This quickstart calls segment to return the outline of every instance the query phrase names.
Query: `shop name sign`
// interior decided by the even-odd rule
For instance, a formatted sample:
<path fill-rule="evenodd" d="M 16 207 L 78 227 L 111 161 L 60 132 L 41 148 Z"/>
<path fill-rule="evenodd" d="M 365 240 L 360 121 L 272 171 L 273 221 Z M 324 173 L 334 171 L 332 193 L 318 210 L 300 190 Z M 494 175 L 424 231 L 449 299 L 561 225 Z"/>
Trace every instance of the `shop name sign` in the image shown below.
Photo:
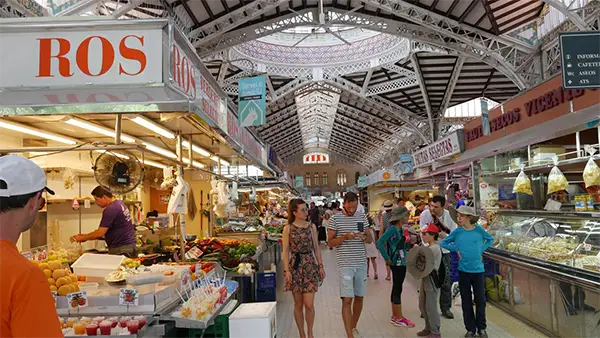
<path fill-rule="evenodd" d="M 463 148 L 461 135 L 459 135 L 459 130 L 430 145 L 413 153 L 413 164 L 414 168 L 428 165 L 438 160 L 461 153 Z"/>
<path fill-rule="evenodd" d="M 525 112 L 527 117 L 531 117 L 563 104 L 575 98 L 582 96 L 586 92 L 582 89 L 574 89 L 576 90 L 564 89 L 562 87 L 550 91 L 534 99 L 525 102 L 524 107 L 517 107 L 495 118 L 490 121 L 491 133 L 503 130 L 504 128 L 522 121 L 522 112 Z M 466 141 L 469 142 L 476 140 L 484 136 L 481 125 L 465 132 Z"/>
<path fill-rule="evenodd" d="M 155 83 L 162 83 L 162 29 L 153 29 L 120 31 L 116 30 L 22 32 L 0 32 L 0 59 L 0 88 L 41 87 L 63 87 L 61 86 Z"/>
<path fill-rule="evenodd" d="M 171 53 L 171 78 L 177 88 L 183 91 L 194 104 L 210 119 L 213 124 L 216 124 L 224 130 L 226 126 L 223 100 L 213 88 L 208 81 L 193 64 L 191 57 L 187 56 L 177 44 L 173 42 Z"/>

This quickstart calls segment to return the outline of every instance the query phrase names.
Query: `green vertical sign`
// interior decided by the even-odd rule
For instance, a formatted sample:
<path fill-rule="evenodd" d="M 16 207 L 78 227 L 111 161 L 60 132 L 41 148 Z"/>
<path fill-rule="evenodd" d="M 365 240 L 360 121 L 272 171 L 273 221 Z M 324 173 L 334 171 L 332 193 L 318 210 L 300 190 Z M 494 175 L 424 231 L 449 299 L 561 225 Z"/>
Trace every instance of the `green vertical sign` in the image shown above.
<path fill-rule="evenodd" d="M 238 108 L 239 126 L 243 127 L 264 125 L 266 122 L 266 76 L 264 75 L 248 78 L 243 78 L 238 81 Z"/>

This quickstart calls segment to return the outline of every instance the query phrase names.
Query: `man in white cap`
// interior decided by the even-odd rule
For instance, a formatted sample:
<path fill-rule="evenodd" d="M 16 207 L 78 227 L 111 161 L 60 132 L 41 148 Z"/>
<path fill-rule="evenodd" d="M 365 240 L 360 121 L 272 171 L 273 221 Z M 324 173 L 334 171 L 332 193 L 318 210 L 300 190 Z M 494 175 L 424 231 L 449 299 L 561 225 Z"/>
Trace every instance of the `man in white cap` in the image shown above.
<path fill-rule="evenodd" d="M 49 289 L 47 279 L 43 272 L 19 253 L 16 244 L 22 232 L 29 230 L 36 220 L 41 204 L 43 191 L 54 194 L 51 190 L 46 187 L 46 176 L 44 171 L 33 162 L 21 156 L 7 155 L 0 158 L 0 337 L 63 337 L 53 299 Z"/>

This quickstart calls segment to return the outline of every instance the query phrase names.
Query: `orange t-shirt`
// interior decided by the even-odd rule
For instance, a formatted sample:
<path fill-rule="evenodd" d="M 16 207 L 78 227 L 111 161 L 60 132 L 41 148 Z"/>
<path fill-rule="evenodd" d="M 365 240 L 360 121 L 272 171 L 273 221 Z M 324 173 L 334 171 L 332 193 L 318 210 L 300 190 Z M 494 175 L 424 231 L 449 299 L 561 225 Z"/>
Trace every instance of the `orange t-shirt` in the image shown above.
<path fill-rule="evenodd" d="M 30 262 L 18 252 L 16 245 L 10 241 L 0 240 L 0 337 L 63 337 L 53 298 L 49 289 L 47 278 L 41 270 Z"/>

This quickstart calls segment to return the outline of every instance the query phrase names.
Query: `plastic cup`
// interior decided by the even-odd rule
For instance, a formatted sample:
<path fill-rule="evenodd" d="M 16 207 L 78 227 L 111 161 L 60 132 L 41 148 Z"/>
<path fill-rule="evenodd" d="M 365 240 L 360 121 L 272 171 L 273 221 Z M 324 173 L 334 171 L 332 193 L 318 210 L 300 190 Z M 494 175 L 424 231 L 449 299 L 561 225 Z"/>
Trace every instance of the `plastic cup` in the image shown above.
<path fill-rule="evenodd" d="M 131 320 L 127 322 L 127 326 L 128 330 L 131 334 L 137 334 L 137 333 L 139 329 L 139 321 L 137 320 Z"/>
<path fill-rule="evenodd" d="M 106 320 L 109 321 L 110 321 L 112 325 L 113 328 L 117 327 L 119 323 L 119 318 L 117 317 L 111 317 Z"/>
<path fill-rule="evenodd" d="M 122 317 L 119 321 L 119 326 L 123 328 L 127 327 L 127 322 L 132 318 Z"/>
<path fill-rule="evenodd" d="M 96 336 L 97 334 L 98 329 L 98 325 L 93 323 L 85 326 L 85 330 L 88 336 Z"/>
<path fill-rule="evenodd" d="M 78 323 L 76 323 L 72 325 L 75 334 L 77 335 L 81 335 L 85 333 L 86 333 L 86 325 L 80 322 Z"/>
<path fill-rule="evenodd" d="M 147 318 L 144 316 L 137 316 L 133 318 L 135 319 L 133 320 L 138 320 L 139 324 L 139 328 L 141 328 L 145 326 L 147 322 Z"/>
<path fill-rule="evenodd" d="M 110 335 L 111 333 L 113 322 L 108 320 L 104 320 L 106 321 L 102 321 L 99 325 L 100 333 L 102 335 Z"/>

